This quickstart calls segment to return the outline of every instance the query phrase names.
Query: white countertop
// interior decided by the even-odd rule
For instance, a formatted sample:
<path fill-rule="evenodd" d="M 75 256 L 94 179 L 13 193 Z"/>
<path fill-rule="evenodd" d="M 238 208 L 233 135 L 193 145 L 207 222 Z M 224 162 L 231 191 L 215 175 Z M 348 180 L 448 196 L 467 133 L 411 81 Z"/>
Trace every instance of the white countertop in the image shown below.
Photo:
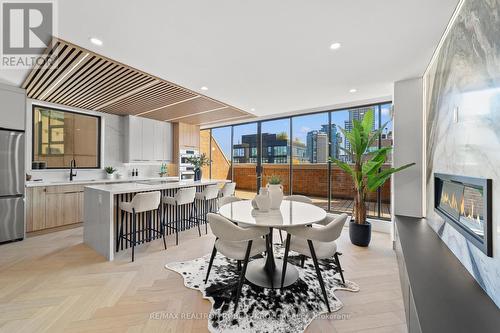
<path fill-rule="evenodd" d="M 96 190 L 106 192 L 110 194 L 135 193 L 135 192 L 148 191 L 178 188 L 208 185 L 226 183 L 230 181 L 226 180 L 206 179 L 207 180 L 195 181 L 191 181 L 163 182 L 160 184 L 146 184 L 138 182 L 121 183 L 97 185 L 85 186 L 86 189 Z"/>
<path fill-rule="evenodd" d="M 124 183 L 130 183 L 140 181 L 152 181 L 159 180 L 165 181 L 174 182 L 178 181 L 179 177 L 126 177 L 119 179 L 81 179 L 77 179 L 72 181 L 66 180 L 30 181 L 26 181 L 25 187 L 51 186 L 74 185 L 101 184 Z"/>

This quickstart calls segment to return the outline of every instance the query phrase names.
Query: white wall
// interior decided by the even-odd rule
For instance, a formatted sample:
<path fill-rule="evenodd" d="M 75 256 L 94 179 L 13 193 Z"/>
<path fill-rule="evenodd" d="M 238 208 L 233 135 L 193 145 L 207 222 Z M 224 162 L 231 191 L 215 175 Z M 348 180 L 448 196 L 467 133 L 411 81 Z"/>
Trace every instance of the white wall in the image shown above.
<path fill-rule="evenodd" d="M 395 82 L 393 99 L 394 109 L 393 133 L 394 137 L 393 163 L 395 167 L 414 162 L 415 165 L 398 173 L 393 176 L 392 190 L 393 214 L 415 217 L 424 217 L 424 162 L 423 153 L 424 149 L 423 130 L 424 117 L 423 106 L 423 82 L 422 78 L 414 78 L 406 80 Z"/>

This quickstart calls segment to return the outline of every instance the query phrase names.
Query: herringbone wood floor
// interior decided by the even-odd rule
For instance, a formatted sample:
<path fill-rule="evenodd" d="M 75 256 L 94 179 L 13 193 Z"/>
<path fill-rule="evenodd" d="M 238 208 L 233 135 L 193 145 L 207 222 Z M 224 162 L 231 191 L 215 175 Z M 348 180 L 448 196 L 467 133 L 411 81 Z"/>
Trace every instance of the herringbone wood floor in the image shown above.
<path fill-rule="evenodd" d="M 130 252 L 126 251 L 119 254 L 115 262 L 109 262 L 82 243 L 82 227 L 28 238 L 24 241 L 0 246 L 0 332 L 207 332 L 207 319 L 182 319 L 182 314 L 193 314 L 207 313 L 210 308 L 209 301 L 203 299 L 198 291 L 185 288 L 179 275 L 164 268 L 164 263 L 192 259 L 209 253 L 215 238 L 210 234 L 199 238 L 195 229 L 181 233 L 179 246 L 175 246 L 173 236 L 168 239 L 168 249 L 164 252 L 161 239 L 138 247 L 135 263 L 130 263 Z M 358 283 L 362 290 L 358 293 L 336 291 L 336 295 L 346 304 L 335 319 L 315 319 L 306 332 L 405 332 L 403 306 L 395 257 L 388 234 L 374 233 L 369 248 L 358 248 L 349 243 L 347 230 L 344 231 L 338 246 L 344 254 L 341 258 L 346 277 Z M 150 319 L 153 312 L 160 312 L 165 316 L 160 320 Z"/>

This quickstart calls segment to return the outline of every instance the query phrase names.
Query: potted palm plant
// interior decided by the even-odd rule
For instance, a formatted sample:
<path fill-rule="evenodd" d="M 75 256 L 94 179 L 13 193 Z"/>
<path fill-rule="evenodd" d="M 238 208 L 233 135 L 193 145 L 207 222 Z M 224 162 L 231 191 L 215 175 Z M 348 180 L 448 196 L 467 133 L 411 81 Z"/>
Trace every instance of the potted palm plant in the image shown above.
<path fill-rule="evenodd" d="M 204 166 L 209 165 L 211 162 L 209 158 L 207 157 L 205 153 L 200 154 L 202 155 L 188 157 L 186 160 L 189 163 L 193 165 L 194 169 L 194 180 L 197 181 L 201 180 L 202 176 L 202 172 L 201 168 Z"/>
<path fill-rule="evenodd" d="M 414 165 L 415 163 L 407 164 L 397 168 L 381 168 L 387 159 L 387 154 L 391 151 L 392 147 L 384 147 L 372 150 L 373 145 L 387 124 L 382 125 L 377 131 L 372 131 L 374 120 L 374 114 L 373 110 L 368 110 L 361 121 L 353 120 L 352 130 L 348 131 L 343 128 L 340 129 L 344 136 L 350 143 L 351 149 L 339 148 L 351 156 L 352 164 L 349 164 L 338 159 L 329 159 L 335 164 L 352 177 L 355 192 L 354 196 L 353 219 L 349 226 L 349 233 L 351 241 L 354 245 L 363 246 L 368 246 L 371 238 L 371 225 L 366 219 L 366 205 L 365 201 L 368 191 L 373 192 L 383 185 L 393 174 Z"/>

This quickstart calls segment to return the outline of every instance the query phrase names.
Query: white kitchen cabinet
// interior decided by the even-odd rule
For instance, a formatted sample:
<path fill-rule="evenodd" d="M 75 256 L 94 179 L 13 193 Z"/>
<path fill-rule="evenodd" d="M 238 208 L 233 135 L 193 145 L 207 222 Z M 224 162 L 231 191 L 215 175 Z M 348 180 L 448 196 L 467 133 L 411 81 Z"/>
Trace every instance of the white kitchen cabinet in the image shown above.
<path fill-rule="evenodd" d="M 145 117 L 142 121 L 142 160 L 146 161 L 150 161 L 155 160 L 154 155 L 154 146 L 159 144 L 155 140 L 154 130 L 155 128 L 155 121 L 150 119 L 145 119 Z"/>
<path fill-rule="evenodd" d="M 154 139 L 155 145 L 153 146 L 154 150 L 154 160 L 164 160 L 164 154 L 166 143 L 165 145 L 164 131 L 165 133 L 164 126 L 161 122 L 155 122 L 154 125 Z"/>
<path fill-rule="evenodd" d="M 0 128 L 20 130 L 25 130 L 26 99 L 26 93 L 24 89 L 4 84 L 0 84 L 0 99 L 1 103 L 0 108 Z"/>
<path fill-rule="evenodd" d="M 127 117 L 127 124 L 125 134 L 125 139 L 127 143 L 126 146 L 128 147 L 127 152 L 128 150 L 128 155 L 126 159 L 129 161 L 137 161 L 142 160 L 142 119 L 137 117 Z"/>
<path fill-rule="evenodd" d="M 164 148 L 163 151 L 163 160 L 166 161 L 172 161 L 173 159 L 173 135 L 172 124 L 168 122 L 164 122 L 163 125 L 164 126 L 163 137 Z"/>
<path fill-rule="evenodd" d="M 144 118 L 133 116 L 127 116 L 125 138 L 127 152 L 126 157 L 127 162 L 138 161 L 172 161 L 172 127 L 170 123 Z"/>

